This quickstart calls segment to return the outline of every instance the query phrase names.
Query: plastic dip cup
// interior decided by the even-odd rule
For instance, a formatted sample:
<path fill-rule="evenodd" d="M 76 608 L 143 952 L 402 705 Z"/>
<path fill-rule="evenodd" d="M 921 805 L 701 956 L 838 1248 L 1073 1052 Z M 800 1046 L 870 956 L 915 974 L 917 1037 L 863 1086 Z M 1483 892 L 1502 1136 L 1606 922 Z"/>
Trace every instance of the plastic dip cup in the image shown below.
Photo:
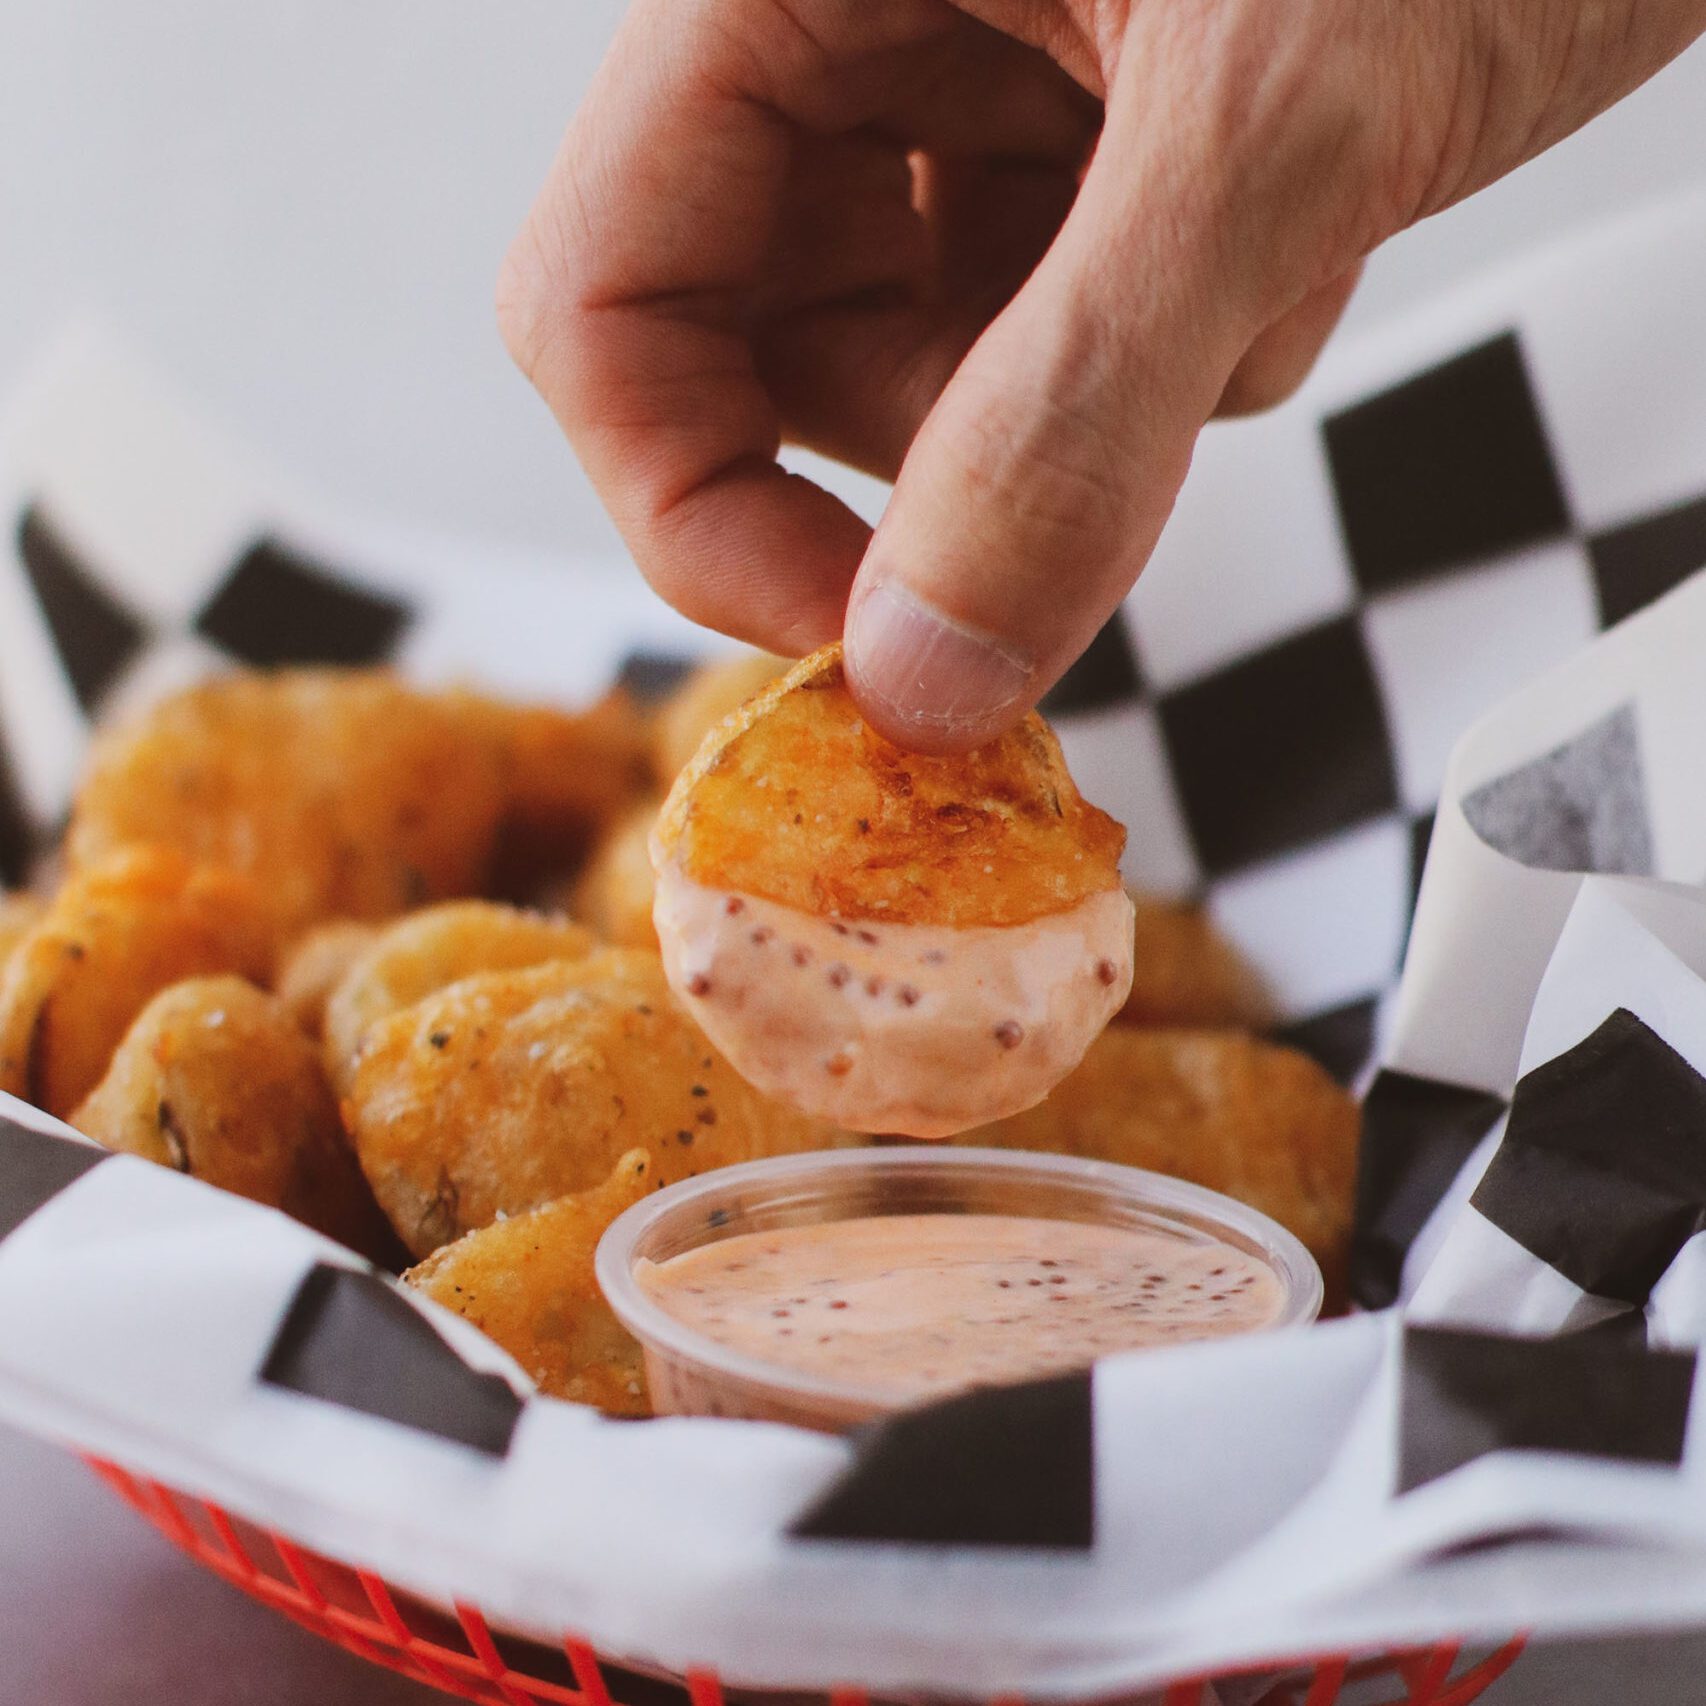
<path fill-rule="evenodd" d="M 904 1377 L 859 1381 L 792 1366 L 779 1339 L 775 1358 L 721 1342 L 664 1307 L 654 1294 L 661 1265 L 731 1238 L 820 1226 L 836 1238 L 882 1237 L 893 1228 L 842 1226 L 892 1217 L 998 1216 L 1083 1225 L 1120 1254 L 1119 1231 L 1144 1235 L 1130 1247 L 1163 1252 L 1154 1260 L 1201 1264 L 1230 1245 L 1235 1267 L 1273 1308 L 1248 1329 L 1207 1320 L 1222 1300 L 1209 1281 L 1175 1293 L 1175 1308 L 1206 1311 L 1200 1334 L 1186 1320 L 1172 1331 L 1182 1339 L 1299 1325 L 1315 1320 L 1322 1303 L 1321 1273 L 1302 1243 L 1270 1218 L 1221 1194 L 1162 1175 L 1108 1163 L 1030 1152 L 930 1146 L 813 1152 L 719 1169 L 662 1190 L 630 1208 L 607 1229 L 596 1251 L 597 1279 L 616 1316 L 642 1345 L 651 1400 L 656 1413 L 753 1418 L 835 1431 L 943 1394 L 938 1385 L 906 1390 Z M 823 1314 L 849 1305 L 826 1299 L 838 1286 L 827 1278 L 788 1331 L 842 1324 L 854 1318 Z M 757 1315 L 792 1316 L 807 1297 L 757 1297 Z M 993 1223 L 943 1221 L 943 1244 Z M 1041 1272 L 992 1285 L 1045 1287 L 1066 1280 Z M 930 1319 L 951 1341 L 955 1319 L 951 1302 Z M 914 1247 L 931 1244 L 929 1223 L 904 1228 Z M 1074 1267 L 1071 1260 L 989 1270 L 1011 1272 Z M 1017 1295 L 1025 1306 L 1058 1300 L 1042 1289 Z M 1006 1379 L 1061 1370 L 1058 1361 L 1043 1370 L 1010 1369 Z M 1098 1304 L 1080 1289 L 1077 1305 L 1092 1317 Z M 824 1243 L 825 1262 L 834 1262 L 833 1244 Z M 1120 1277 L 1133 1280 L 1141 1258 Z M 927 1301 L 930 1275 L 918 1294 Z"/>

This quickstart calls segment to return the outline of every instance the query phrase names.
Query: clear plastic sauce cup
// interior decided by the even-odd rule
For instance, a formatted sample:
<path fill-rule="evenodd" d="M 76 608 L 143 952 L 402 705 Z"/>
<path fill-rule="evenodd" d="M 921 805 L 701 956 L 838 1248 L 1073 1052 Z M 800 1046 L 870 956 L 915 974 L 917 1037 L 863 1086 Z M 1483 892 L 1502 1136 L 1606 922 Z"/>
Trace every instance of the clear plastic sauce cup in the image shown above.
<path fill-rule="evenodd" d="M 595 1255 L 598 1281 L 615 1314 L 643 1347 L 651 1401 L 656 1413 L 761 1418 L 834 1432 L 940 1394 L 844 1382 L 727 1346 L 666 1310 L 641 1282 L 648 1267 L 742 1234 L 893 1216 L 1003 1216 L 1123 1229 L 1165 1239 L 1182 1253 L 1208 1245 L 1228 1245 L 1273 1279 L 1279 1302 L 1257 1331 L 1299 1325 L 1315 1320 L 1322 1303 L 1322 1275 L 1302 1243 L 1267 1216 L 1218 1193 L 1170 1177 L 1108 1163 L 1017 1151 L 928 1147 L 814 1152 L 719 1169 L 657 1192 L 621 1215 L 606 1232 Z"/>

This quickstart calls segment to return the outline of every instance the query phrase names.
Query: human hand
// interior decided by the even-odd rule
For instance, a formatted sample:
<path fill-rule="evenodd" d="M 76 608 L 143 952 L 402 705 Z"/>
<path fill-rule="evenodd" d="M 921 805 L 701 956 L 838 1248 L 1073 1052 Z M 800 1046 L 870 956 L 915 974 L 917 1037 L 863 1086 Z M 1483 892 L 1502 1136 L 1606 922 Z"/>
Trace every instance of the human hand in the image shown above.
<path fill-rule="evenodd" d="M 1583 124 L 1661 67 L 1706 26 L 1703 0 L 878 0 L 637 0 L 503 269 L 498 310 L 508 345 L 554 411 L 652 584 L 687 615 L 780 653 L 804 652 L 846 629 L 848 676 L 872 725 L 909 747 L 946 751 L 980 743 L 1016 720 L 1086 646 L 1146 563 L 1207 419 L 1276 403 L 1303 379 L 1347 299 L 1363 256 L 1389 235 L 1481 188 Z M 803 443 L 898 482 L 875 537 L 842 503 L 774 461 L 782 441 Z"/>

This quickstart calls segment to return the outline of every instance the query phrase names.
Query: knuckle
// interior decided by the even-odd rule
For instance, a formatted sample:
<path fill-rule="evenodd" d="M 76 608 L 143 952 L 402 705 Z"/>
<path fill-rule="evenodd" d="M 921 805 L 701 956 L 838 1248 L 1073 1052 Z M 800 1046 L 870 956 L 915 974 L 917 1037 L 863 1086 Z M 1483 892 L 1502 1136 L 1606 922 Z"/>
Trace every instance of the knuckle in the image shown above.
<path fill-rule="evenodd" d="M 559 276 L 539 238 L 537 218 L 531 215 L 508 249 L 501 265 L 496 288 L 495 303 L 499 332 L 513 360 L 527 377 L 537 382 L 552 335 L 554 305 L 560 303 Z"/>
<path fill-rule="evenodd" d="M 1102 409 L 1056 397 L 1029 398 L 1017 408 L 1011 398 L 992 398 L 971 412 L 964 423 L 961 447 L 969 484 L 979 502 L 1002 529 L 1015 524 L 1070 540 L 1102 538 L 1121 524 L 1128 501 L 1128 484 L 1113 422 Z"/>

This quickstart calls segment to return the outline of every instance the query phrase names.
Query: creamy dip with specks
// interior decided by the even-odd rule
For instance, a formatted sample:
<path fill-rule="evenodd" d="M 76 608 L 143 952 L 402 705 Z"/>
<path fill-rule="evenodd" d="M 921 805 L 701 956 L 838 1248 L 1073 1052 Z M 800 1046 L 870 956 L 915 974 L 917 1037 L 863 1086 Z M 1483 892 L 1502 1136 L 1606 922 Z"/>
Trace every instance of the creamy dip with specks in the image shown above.
<path fill-rule="evenodd" d="M 1133 908 L 1123 889 L 1108 889 L 1058 913 L 1019 925 L 965 928 L 855 922 L 815 916 L 759 897 L 717 890 L 692 882 L 671 862 L 659 861 L 653 916 L 669 983 L 717 1047 L 748 1082 L 779 1099 L 852 1130 L 938 1139 L 1034 1106 L 1071 1069 L 1127 997 L 1132 977 Z"/>
<path fill-rule="evenodd" d="M 1239 1334 L 1272 1325 L 1284 1306 L 1281 1279 L 1260 1259 L 1229 1244 L 1125 1227 L 995 1214 L 916 1214 L 869 1217 L 738 1234 L 635 1269 L 640 1288 L 663 1311 L 727 1349 L 794 1371 L 910 1404 L 980 1385 L 1007 1383 L 1081 1368 L 1112 1352 Z"/>

